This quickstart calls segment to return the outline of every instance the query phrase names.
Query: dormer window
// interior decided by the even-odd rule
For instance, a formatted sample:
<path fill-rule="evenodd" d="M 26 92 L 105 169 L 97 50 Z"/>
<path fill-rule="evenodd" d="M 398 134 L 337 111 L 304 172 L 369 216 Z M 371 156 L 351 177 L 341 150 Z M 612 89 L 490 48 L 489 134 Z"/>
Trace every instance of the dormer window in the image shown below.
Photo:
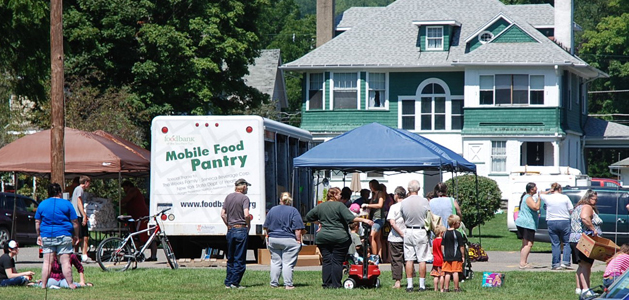
<path fill-rule="evenodd" d="M 427 50 L 443 50 L 443 36 L 444 38 L 443 30 L 443 26 L 428 26 L 426 29 L 426 44 Z"/>
<path fill-rule="evenodd" d="M 492 40 L 494 37 L 494 36 L 491 32 L 487 31 L 483 31 L 478 37 L 479 41 L 481 44 L 485 44 Z"/>

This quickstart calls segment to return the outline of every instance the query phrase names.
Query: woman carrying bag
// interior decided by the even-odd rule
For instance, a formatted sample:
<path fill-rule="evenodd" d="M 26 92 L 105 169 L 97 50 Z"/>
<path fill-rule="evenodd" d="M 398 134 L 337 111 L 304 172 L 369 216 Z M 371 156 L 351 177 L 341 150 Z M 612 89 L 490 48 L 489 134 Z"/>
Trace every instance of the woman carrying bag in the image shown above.
<path fill-rule="evenodd" d="M 578 267 L 576 271 L 576 294 L 584 293 L 588 291 L 590 284 L 590 278 L 592 265 L 594 260 L 588 257 L 575 247 L 583 234 L 591 236 L 600 236 L 602 232 L 600 227 L 603 223 L 602 219 L 598 216 L 598 210 L 596 207 L 598 197 L 595 191 L 589 189 L 577 204 L 571 214 L 571 223 L 570 244 L 572 252 L 573 263 L 578 263 Z"/>

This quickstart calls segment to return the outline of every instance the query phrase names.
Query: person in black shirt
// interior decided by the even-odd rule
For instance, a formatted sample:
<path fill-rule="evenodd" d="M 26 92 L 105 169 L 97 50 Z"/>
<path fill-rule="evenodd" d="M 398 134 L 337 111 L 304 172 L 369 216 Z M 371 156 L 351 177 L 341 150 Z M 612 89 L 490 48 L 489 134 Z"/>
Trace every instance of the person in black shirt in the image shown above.
<path fill-rule="evenodd" d="M 464 240 L 462 234 L 456 230 L 460 227 L 461 223 L 460 217 L 456 215 L 450 215 L 447 220 L 449 228 L 444 235 L 442 243 L 443 263 L 442 269 L 445 274 L 445 290 L 448 291 L 450 279 L 452 277 L 454 282 L 455 292 L 460 292 L 459 283 L 459 272 L 463 271 L 464 258 L 463 254 L 465 250 Z"/>
<path fill-rule="evenodd" d="M 18 244 L 15 240 L 11 240 L 4 244 L 4 254 L 0 258 L 0 287 L 9 286 L 26 285 L 32 278 L 35 272 L 29 271 L 18 273 L 16 270 L 14 257 L 18 254 L 19 250 Z"/>

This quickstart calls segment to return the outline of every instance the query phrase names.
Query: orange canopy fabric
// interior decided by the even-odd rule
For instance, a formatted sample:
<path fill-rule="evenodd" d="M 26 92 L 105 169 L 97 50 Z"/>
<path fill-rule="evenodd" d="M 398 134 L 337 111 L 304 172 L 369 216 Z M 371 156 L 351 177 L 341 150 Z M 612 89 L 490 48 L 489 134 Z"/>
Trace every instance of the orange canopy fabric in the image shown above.
<path fill-rule="evenodd" d="M 148 175 L 150 167 L 150 152 L 130 142 L 102 131 L 91 133 L 66 127 L 64 140 L 65 146 L 65 174 L 83 174 L 95 176 L 104 176 L 122 173 L 129 175 L 141 176 Z M 42 174 L 51 173 L 51 130 L 46 130 L 37 133 L 25 136 L 11 143 L 0 149 L 0 171 Z"/>

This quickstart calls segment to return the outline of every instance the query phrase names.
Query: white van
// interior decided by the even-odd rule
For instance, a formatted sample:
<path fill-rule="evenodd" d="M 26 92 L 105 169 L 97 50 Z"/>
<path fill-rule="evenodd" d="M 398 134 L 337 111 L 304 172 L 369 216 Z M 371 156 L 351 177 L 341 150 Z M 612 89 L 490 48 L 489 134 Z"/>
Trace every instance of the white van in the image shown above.
<path fill-rule="evenodd" d="M 514 218 L 514 212 L 519 211 L 519 205 L 522 194 L 526 191 L 526 185 L 530 182 L 534 182 L 540 191 L 549 189 L 552 183 L 556 182 L 564 186 L 590 186 L 589 182 L 590 178 L 586 175 L 581 174 L 580 170 L 568 167 L 529 166 L 524 166 L 512 170 L 509 176 L 508 209 L 507 221 L 508 229 L 513 232 L 517 231 Z"/>

